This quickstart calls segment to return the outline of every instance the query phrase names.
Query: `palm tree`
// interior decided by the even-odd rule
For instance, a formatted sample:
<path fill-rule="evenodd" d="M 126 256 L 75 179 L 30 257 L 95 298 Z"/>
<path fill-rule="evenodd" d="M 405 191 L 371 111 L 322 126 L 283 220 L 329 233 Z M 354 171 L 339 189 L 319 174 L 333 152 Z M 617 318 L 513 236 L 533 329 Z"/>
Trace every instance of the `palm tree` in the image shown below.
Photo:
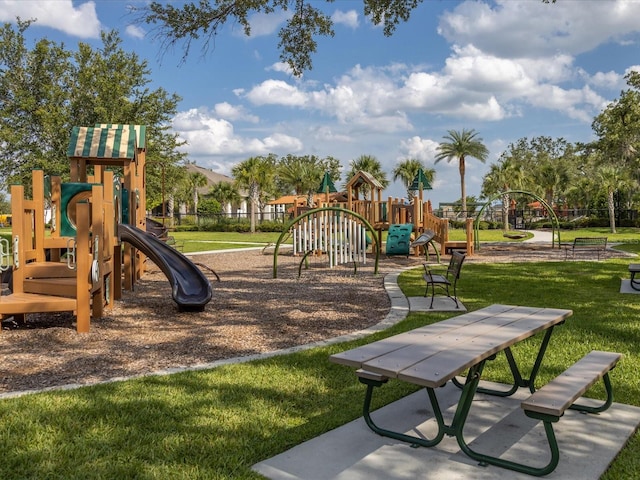
<path fill-rule="evenodd" d="M 238 164 L 232 168 L 232 174 L 236 183 L 236 187 L 245 189 L 248 191 L 250 203 L 250 229 L 251 233 L 255 233 L 255 213 L 260 197 L 262 187 L 273 177 L 274 171 L 273 163 L 270 161 L 270 157 L 252 157 Z"/>
<path fill-rule="evenodd" d="M 198 193 L 198 189 L 207 185 L 207 179 L 202 173 L 198 172 L 190 172 L 187 177 L 186 181 L 188 186 L 189 191 L 192 196 L 193 211 L 195 215 L 196 223 L 197 219 L 198 202 L 199 198 Z"/>
<path fill-rule="evenodd" d="M 222 205 L 223 212 L 226 212 L 227 208 L 239 203 L 241 201 L 241 197 L 237 189 L 231 183 L 224 181 L 220 181 L 211 188 L 209 194 Z"/>
<path fill-rule="evenodd" d="M 278 177 L 281 183 L 293 189 L 296 195 L 307 195 L 307 206 L 311 207 L 313 202 L 313 195 L 321 181 L 324 173 L 324 169 L 318 158 L 314 156 L 305 156 L 301 157 L 290 155 L 281 158 L 278 168 Z"/>
<path fill-rule="evenodd" d="M 425 168 L 420 160 L 409 158 L 397 164 L 396 168 L 393 171 L 393 180 L 395 181 L 399 179 L 404 183 L 407 189 L 407 197 L 410 202 L 414 195 L 413 191 L 410 188 L 414 179 L 421 168 L 425 176 L 430 183 L 433 183 L 435 176 L 435 170 L 431 169 Z"/>
<path fill-rule="evenodd" d="M 462 215 L 467 217 L 467 209 L 465 179 L 465 174 L 466 170 L 465 161 L 466 157 L 472 157 L 477 159 L 484 163 L 488 155 L 489 151 L 483 143 L 481 138 L 477 138 L 478 133 L 474 130 L 469 130 L 463 129 L 462 132 L 449 130 L 447 135 L 443 137 L 447 141 L 440 143 L 437 149 L 439 153 L 436 156 L 435 163 L 446 158 L 449 162 L 454 159 L 458 159 L 459 165 L 462 207 Z"/>
<path fill-rule="evenodd" d="M 483 177 L 482 192 L 484 198 L 497 194 L 501 194 L 502 199 L 502 221 L 504 230 L 509 230 L 508 213 L 511 199 L 507 191 L 521 188 L 522 182 L 524 175 L 520 164 L 513 161 L 512 158 L 506 158 L 499 162 L 490 166 L 490 171 Z"/>
<path fill-rule="evenodd" d="M 362 155 L 350 162 L 350 169 L 347 175 L 346 183 L 348 183 L 350 179 L 360 171 L 366 172 L 373 176 L 385 189 L 391 183 L 386 179 L 386 174 L 382 169 L 381 163 L 377 159 L 375 156 L 367 155 Z M 368 187 L 365 185 L 362 192 L 366 197 L 368 194 Z"/>
<path fill-rule="evenodd" d="M 621 168 L 611 165 L 601 165 L 596 171 L 596 176 L 600 188 L 606 191 L 607 202 L 609 214 L 611 234 L 616 234 L 614 193 L 622 189 L 630 188 L 631 182 L 629 178 Z"/>

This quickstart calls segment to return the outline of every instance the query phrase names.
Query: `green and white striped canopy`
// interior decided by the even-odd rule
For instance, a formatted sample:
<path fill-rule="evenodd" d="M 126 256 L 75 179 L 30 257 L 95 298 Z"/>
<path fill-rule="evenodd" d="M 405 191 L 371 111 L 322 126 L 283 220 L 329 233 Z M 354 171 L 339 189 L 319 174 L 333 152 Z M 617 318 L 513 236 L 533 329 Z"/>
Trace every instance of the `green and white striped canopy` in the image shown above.
<path fill-rule="evenodd" d="M 146 127 L 138 125 L 104 124 L 100 124 L 93 127 L 73 127 L 67 154 L 68 157 L 85 158 L 100 158 L 133 160 L 136 155 L 136 148 L 144 148 L 146 131 Z"/>

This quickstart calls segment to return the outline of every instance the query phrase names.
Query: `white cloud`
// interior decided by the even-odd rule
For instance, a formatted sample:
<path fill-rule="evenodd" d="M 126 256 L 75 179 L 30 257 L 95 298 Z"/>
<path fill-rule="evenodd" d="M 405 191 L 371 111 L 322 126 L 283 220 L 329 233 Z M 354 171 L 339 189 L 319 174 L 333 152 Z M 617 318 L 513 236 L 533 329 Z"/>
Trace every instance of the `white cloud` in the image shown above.
<path fill-rule="evenodd" d="M 206 109 L 190 109 L 175 116 L 173 120 L 173 130 L 177 132 L 180 138 L 188 143 L 183 149 L 193 156 L 198 157 L 223 156 L 230 157 L 275 154 L 295 153 L 302 149 L 302 143 L 299 139 L 284 133 L 271 133 L 263 138 L 247 137 L 239 135 L 235 132 L 233 124 L 227 120 L 213 117 Z M 224 105 L 216 105 L 223 111 L 229 111 L 234 110 Z"/>
<path fill-rule="evenodd" d="M 414 136 L 400 142 L 400 150 L 401 154 L 397 160 L 400 161 L 410 158 L 414 158 L 423 162 L 426 164 L 433 164 L 439 143 L 430 139 L 422 138 L 419 136 Z"/>
<path fill-rule="evenodd" d="M 268 14 L 262 13 L 256 13 L 250 17 L 249 21 L 251 29 L 250 32 L 250 38 L 255 38 L 274 34 L 281 26 L 281 24 L 291 17 L 291 13 L 287 11 L 279 11 Z M 239 28 L 233 31 L 236 36 L 244 36 L 244 29 Z"/>
<path fill-rule="evenodd" d="M 282 62 L 277 62 L 267 68 L 267 70 L 285 73 L 285 74 L 290 75 L 294 74 L 291 68 L 288 63 Z"/>
<path fill-rule="evenodd" d="M 356 29 L 359 25 L 358 13 L 354 10 L 350 10 L 346 12 L 340 10 L 336 10 L 331 17 L 332 21 L 336 24 L 340 24 L 353 29 Z"/>
<path fill-rule="evenodd" d="M 232 121 L 241 120 L 253 123 L 259 123 L 259 117 L 248 113 L 243 106 L 233 105 L 227 102 L 222 102 L 215 105 L 214 108 L 215 115 L 223 119 Z"/>
<path fill-rule="evenodd" d="M 597 1 L 584 1 L 576 8 L 578 2 L 562 1 L 552 4 L 545 4 L 540 1 L 528 1 L 496 0 L 495 8 L 485 2 L 467 1 L 459 5 L 452 11 L 444 13 L 440 19 L 439 32 L 450 42 L 460 44 L 473 44 L 483 51 L 507 58 L 531 57 L 550 57 L 559 52 L 575 55 L 589 51 L 600 45 L 609 41 L 624 41 L 626 35 L 637 32 L 637 20 L 640 16 L 640 2 L 625 0 Z"/>
<path fill-rule="evenodd" d="M 127 26 L 125 30 L 127 35 L 133 38 L 142 39 L 145 35 L 145 30 L 140 27 L 135 25 L 129 24 Z"/>
<path fill-rule="evenodd" d="M 289 106 L 303 106 L 306 102 L 306 95 L 297 88 L 283 81 L 277 80 L 267 80 L 252 88 L 246 95 L 247 99 L 256 105 L 266 105 L 273 104 Z"/>
<path fill-rule="evenodd" d="M 597 72 L 593 75 L 585 79 L 591 85 L 598 87 L 609 89 L 618 89 L 623 87 L 625 83 L 623 76 L 613 71 L 607 72 Z"/>
<path fill-rule="evenodd" d="M 0 0 L 0 21 L 7 22 L 14 22 L 17 16 L 24 20 L 37 19 L 36 25 L 50 27 L 80 38 L 98 38 L 101 30 L 101 25 L 96 12 L 96 5 L 94 1 L 90 1 L 74 6 L 72 0 L 44 1 L 4 0 Z"/>

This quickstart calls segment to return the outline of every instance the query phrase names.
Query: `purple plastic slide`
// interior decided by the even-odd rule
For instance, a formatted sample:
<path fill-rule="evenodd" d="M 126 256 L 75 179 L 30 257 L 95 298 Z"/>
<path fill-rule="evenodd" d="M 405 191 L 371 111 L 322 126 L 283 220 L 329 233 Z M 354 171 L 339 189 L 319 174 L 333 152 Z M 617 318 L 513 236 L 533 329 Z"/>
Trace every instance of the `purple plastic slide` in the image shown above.
<path fill-rule="evenodd" d="M 119 224 L 118 233 L 120 238 L 142 252 L 156 264 L 166 276 L 172 287 L 172 296 L 181 311 L 203 311 L 205 306 L 212 299 L 212 290 L 211 283 L 197 266 L 184 255 L 153 235 L 129 225 Z"/>

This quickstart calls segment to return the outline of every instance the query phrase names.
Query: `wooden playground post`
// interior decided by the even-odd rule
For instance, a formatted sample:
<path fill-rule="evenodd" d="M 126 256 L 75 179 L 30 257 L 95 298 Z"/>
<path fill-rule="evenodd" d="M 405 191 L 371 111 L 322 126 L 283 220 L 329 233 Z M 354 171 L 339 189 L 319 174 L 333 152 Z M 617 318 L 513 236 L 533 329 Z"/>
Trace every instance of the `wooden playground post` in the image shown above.
<path fill-rule="evenodd" d="M 24 278 L 23 274 L 26 261 L 26 257 L 24 240 L 26 232 L 24 231 L 27 225 L 31 224 L 31 215 L 27 215 L 25 210 L 24 187 L 21 185 L 11 185 L 11 192 L 12 222 L 12 236 L 14 261 L 13 274 L 13 293 L 22 293 L 24 288 Z"/>
<path fill-rule="evenodd" d="M 88 280 L 91 274 L 90 272 L 91 258 L 89 246 L 90 238 L 89 232 L 90 224 L 89 226 L 90 207 L 88 204 L 79 202 L 76 206 L 76 224 L 77 228 L 76 245 L 76 294 L 77 306 L 76 317 L 77 323 L 76 328 L 78 333 L 87 333 L 90 329 L 90 293 L 91 285 Z"/>

